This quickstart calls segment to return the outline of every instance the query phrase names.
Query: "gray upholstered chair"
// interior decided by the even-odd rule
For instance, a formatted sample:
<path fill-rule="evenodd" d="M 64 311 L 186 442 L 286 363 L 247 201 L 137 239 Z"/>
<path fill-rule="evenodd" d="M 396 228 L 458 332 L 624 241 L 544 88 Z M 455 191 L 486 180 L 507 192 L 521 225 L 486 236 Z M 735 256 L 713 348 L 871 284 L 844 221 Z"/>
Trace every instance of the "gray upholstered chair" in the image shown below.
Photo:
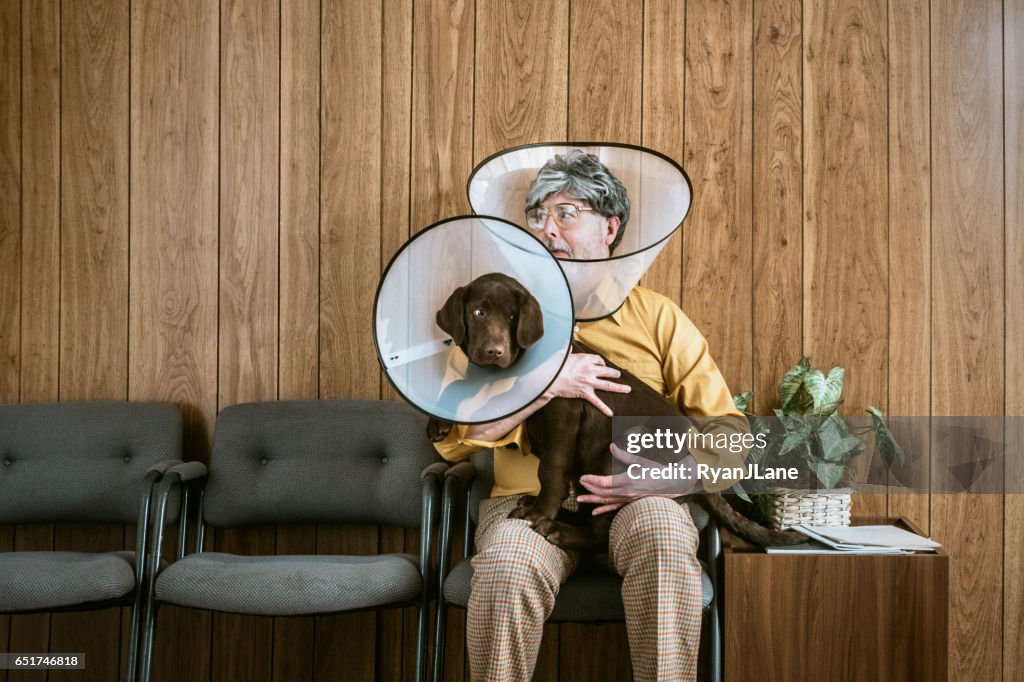
<path fill-rule="evenodd" d="M 493 454 L 488 450 L 474 455 L 475 462 L 462 462 L 448 469 L 445 476 L 438 546 L 438 603 L 435 618 L 435 638 L 433 668 L 433 681 L 438 682 L 443 678 L 446 640 L 446 616 L 448 607 L 467 608 L 473 571 L 470 560 L 479 502 L 489 496 L 493 483 Z M 561 586 L 549 622 L 597 623 L 624 621 L 624 609 L 621 597 L 622 577 L 607 570 L 581 568 Z M 709 639 L 707 670 L 708 680 L 721 682 L 721 635 L 716 590 L 721 543 L 717 527 L 701 507 L 692 503 L 690 507 L 695 525 L 702 531 L 702 594 L 706 634 Z M 461 556 L 450 571 L 446 570 L 450 563 L 456 497 L 467 492 L 462 522 L 464 534 Z"/>
<path fill-rule="evenodd" d="M 182 462 L 182 419 L 176 406 L 164 403 L 72 402 L 65 403 L 0 405 L 0 525 L 54 522 L 136 523 L 136 550 L 99 553 L 63 552 L 0 552 L 0 613 L 11 614 L 132 607 L 126 679 L 134 680 L 139 634 L 140 601 L 145 577 L 143 556 L 147 541 L 151 494 L 163 471 Z M 178 515 L 175 500 L 165 518 L 168 522 Z"/>
<path fill-rule="evenodd" d="M 158 604 L 251 615 L 280 616 L 323 614 L 415 606 L 418 610 L 417 680 L 426 676 L 429 602 L 435 585 L 431 557 L 443 472 L 447 469 L 425 436 L 426 419 L 404 403 L 377 401 L 282 401 L 237 405 L 224 409 L 217 419 L 208 477 L 202 465 L 191 463 L 168 470 L 157 491 L 155 515 L 159 523 L 168 492 L 182 484 L 200 489 L 195 552 L 157 571 L 154 558 L 161 555 L 162 533 L 156 532 L 149 556 L 148 595 L 142 629 L 141 680 L 149 680 Z M 319 521 L 370 523 L 421 529 L 420 555 L 386 554 L 370 556 L 243 556 L 202 550 L 206 526 L 221 528 L 260 524 Z"/>

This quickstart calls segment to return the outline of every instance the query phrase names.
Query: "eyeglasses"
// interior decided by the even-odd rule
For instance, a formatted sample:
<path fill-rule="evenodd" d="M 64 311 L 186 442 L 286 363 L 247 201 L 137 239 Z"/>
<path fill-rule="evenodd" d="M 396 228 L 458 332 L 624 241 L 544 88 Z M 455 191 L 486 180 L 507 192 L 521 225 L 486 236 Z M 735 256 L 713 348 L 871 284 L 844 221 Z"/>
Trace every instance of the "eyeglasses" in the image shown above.
<path fill-rule="evenodd" d="M 580 207 L 570 203 L 560 203 L 550 208 L 536 207 L 526 211 L 527 225 L 534 230 L 543 230 L 549 216 L 553 217 L 556 223 L 560 228 L 567 229 L 576 225 L 580 212 L 596 212 L 596 209 Z"/>

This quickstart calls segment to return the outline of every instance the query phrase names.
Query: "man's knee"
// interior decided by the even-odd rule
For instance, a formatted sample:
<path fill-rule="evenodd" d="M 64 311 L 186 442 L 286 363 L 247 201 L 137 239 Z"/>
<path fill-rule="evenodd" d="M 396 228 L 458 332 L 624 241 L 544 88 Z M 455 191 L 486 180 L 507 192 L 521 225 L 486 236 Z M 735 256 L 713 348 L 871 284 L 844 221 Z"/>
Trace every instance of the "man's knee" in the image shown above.
<path fill-rule="evenodd" d="M 613 560 L 641 553 L 645 556 L 695 556 L 699 541 L 699 535 L 690 516 L 688 507 L 668 498 L 658 497 L 646 497 L 627 504 L 618 513 L 612 524 L 610 538 L 610 546 Z"/>
<path fill-rule="evenodd" d="M 532 529 L 525 520 L 506 519 L 495 523 L 480 551 L 473 556 L 473 591 L 478 594 L 481 590 L 506 597 L 540 593 L 549 595 L 553 598 L 557 593 L 559 586 L 571 570 L 571 558 L 562 550 L 550 543 Z"/>

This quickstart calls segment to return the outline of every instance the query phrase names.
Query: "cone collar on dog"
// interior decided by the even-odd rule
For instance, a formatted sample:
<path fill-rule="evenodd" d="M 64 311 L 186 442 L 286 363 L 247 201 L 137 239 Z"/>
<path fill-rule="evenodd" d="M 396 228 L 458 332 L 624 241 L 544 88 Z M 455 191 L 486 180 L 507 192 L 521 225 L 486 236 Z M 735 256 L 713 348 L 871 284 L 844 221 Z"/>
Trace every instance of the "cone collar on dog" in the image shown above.
<path fill-rule="evenodd" d="M 437 222 L 416 234 L 395 255 L 382 276 L 374 306 L 374 338 L 380 362 L 389 381 L 406 400 L 422 411 L 443 421 L 472 424 L 494 421 L 513 414 L 535 400 L 550 386 L 568 356 L 573 326 L 573 310 L 569 285 L 557 261 L 536 237 L 509 221 L 487 216 L 460 216 Z M 539 338 L 519 353 L 516 360 L 506 368 L 475 366 L 454 338 L 439 327 L 438 315 L 455 291 L 479 277 L 493 272 L 515 278 L 538 302 L 544 328 Z"/>
<path fill-rule="evenodd" d="M 672 235 L 682 223 L 690 207 L 692 193 L 689 179 L 677 163 L 658 152 L 632 145 L 584 142 L 580 143 L 542 143 L 511 148 L 490 156 L 475 168 L 468 183 L 469 202 L 477 214 L 498 216 L 525 227 L 525 201 L 529 188 L 542 166 L 556 155 L 577 149 L 596 155 L 625 186 L 631 205 L 630 215 L 621 241 L 610 258 L 597 260 L 559 259 L 571 287 L 576 318 L 581 321 L 591 321 L 611 315 L 618 309 Z"/>

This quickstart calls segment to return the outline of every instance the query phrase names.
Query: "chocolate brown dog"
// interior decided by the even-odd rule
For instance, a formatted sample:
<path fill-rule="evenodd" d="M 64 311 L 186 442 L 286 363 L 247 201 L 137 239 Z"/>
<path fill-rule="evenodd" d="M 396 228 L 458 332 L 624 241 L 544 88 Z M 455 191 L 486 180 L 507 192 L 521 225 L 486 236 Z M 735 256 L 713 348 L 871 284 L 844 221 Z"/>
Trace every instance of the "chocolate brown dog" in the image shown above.
<path fill-rule="evenodd" d="M 592 515 L 593 505 L 581 504 L 575 514 L 560 507 L 569 494 L 570 481 L 575 491 L 584 491 L 579 478 L 584 474 L 611 474 L 612 420 L 583 399 L 556 398 L 526 419 L 525 426 L 531 443 L 540 444 L 538 476 L 542 487 L 538 496 L 524 496 L 508 517 L 530 520 L 534 529 L 554 544 L 566 550 L 606 551 L 612 514 Z M 499 273 L 491 273 L 455 290 L 437 314 L 436 322 L 476 365 L 508 367 L 544 333 L 539 304 L 517 280 Z M 600 392 L 601 399 L 619 416 L 680 417 L 680 412 L 656 391 L 630 373 L 605 360 L 622 373 L 618 381 L 631 387 L 630 393 Z M 803 543 L 807 539 L 799 533 L 769 530 L 738 514 L 719 494 L 697 494 L 690 496 L 729 529 L 745 539 L 763 546 Z M 452 425 L 431 418 L 427 427 L 427 435 L 434 443 L 443 439 Z M 580 343 L 574 342 L 574 351 L 598 354 Z"/>

